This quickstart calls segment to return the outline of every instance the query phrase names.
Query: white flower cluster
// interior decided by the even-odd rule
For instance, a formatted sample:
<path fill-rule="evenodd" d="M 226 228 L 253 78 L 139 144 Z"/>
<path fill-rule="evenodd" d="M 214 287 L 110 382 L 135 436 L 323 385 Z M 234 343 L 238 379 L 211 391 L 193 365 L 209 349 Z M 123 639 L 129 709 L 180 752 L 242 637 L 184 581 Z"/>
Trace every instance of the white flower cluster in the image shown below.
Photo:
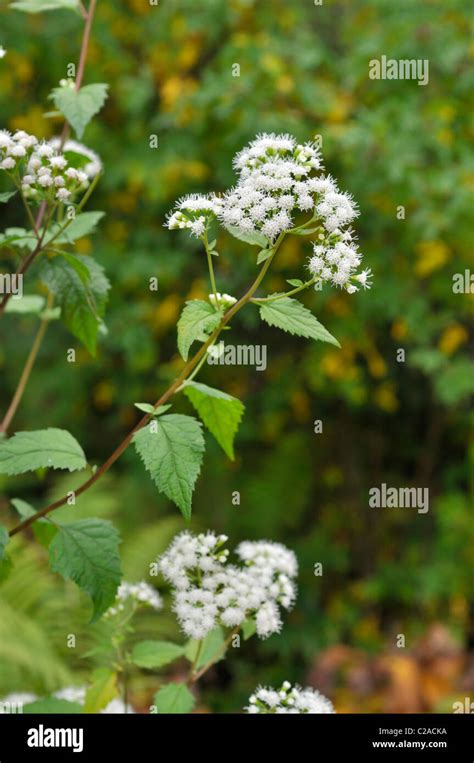
<path fill-rule="evenodd" d="M 356 204 L 350 195 L 340 191 L 334 178 L 322 174 L 322 163 L 319 148 L 313 143 L 300 144 L 291 135 L 276 135 L 272 133 L 260 135 L 235 156 L 233 164 L 239 176 L 236 185 L 221 197 L 192 195 L 185 197 L 179 201 L 166 223 L 169 228 L 188 228 L 195 237 L 201 237 L 216 216 L 231 233 L 235 228 L 243 239 L 260 234 L 271 243 L 275 242 L 279 235 L 293 229 L 295 214 L 305 214 L 307 218 L 300 230 L 305 226 L 308 233 L 318 232 L 318 240 L 314 248 L 314 254 L 309 263 L 309 268 L 315 279 L 346 289 L 350 293 L 357 291 L 360 285 L 369 289 L 371 274 L 368 269 L 356 274 L 362 258 L 349 225 L 359 214 Z"/>
<path fill-rule="evenodd" d="M 366 289 L 371 287 L 371 272 L 369 268 L 357 273 L 356 272 L 362 260 L 362 256 L 354 242 L 352 232 L 347 231 L 342 234 L 338 231 L 328 237 L 323 236 L 323 241 L 313 244 L 313 255 L 309 261 L 308 267 L 313 276 L 319 281 L 331 283 L 332 285 L 344 288 L 350 293 L 355 293 L 359 287 L 351 281 L 355 281 Z"/>
<path fill-rule="evenodd" d="M 252 617 L 255 621 L 257 634 L 263 639 L 280 630 L 282 625 L 280 607 L 290 609 L 296 597 L 296 587 L 294 581 L 298 568 L 295 554 L 280 544 L 262 541 L 241 543 L 235 550 L 244 565 L 239 566 L 228 564 L 228 551 L 222 548 L 227 540 L 226 536 L 217 536 L 210 532 L 195 536 L 186 531 L 176 537 L 167 551 L 157 562 L 163 575 L 173 586 L 174 603 L 173 608 L 185 635 L 197 639 L 202 639 L 219 624 L 233 629 Z"/>
<path fill-rule="evenodd" d="M 303 688 L 296 686 L 292 687 L 289 681 L 285 681 L 279 690 L 263 687 L 258 687 L 254 694 L 249 698 L 249 704 L 244 710 L 250 714 L 331 714 L 336 713 L 331 701 L 315 690 L 309 687 Z"/>
<path fill-rule="evenodd" d="M 39 142 L 36 137 L 21 130 L 12 134 L 6 131 L 0 131 L 0 169 L 12 174 L 20 182 L 25 196 L 45 200 L 55 200 L 65 203 L 70 201 L 71 197 L 79 191 L 84 190 L 88 184 L 88 177 L 86 173 L 73 167 L 68 167 L 68 162 L 63 153 L 56 151 L 48 142 Z"/>
<path fill-rule="evenodd" d="M 82 705 L 85 703 L 86 691 L 86 687 L 67 687 L 56 692 L 52 696 L 55 698 Z M 24 692 L 12 693 L 0 700 L 0 714 L 2 711 L 2 707 L 15 704 L 23 708 L 25 705 L 30 704 L 40 699 L 36 694 Z M 105 708 L 99 712 L 102 714 L 113 714 L 136 713 L 130 704 L 126 704 L 119 698 L 115 698 L 109 702 Z"/>
<path fill-rule="evenodd" d="M 151 586 L 144 581 L 137 583 L 129 583 L 124 581 L 120 585 L 117 592 L 116 600 L 113 606 L 108 609 L 106 614 L 109 616 L 114 616 L 125 609 L 126 603 L 130 603 L 138 605 L 144 605 L 152 608 L 156 610 L 162 609 L 163 605 L 162 599 L 158 592 Z"/>
<path fill-rule="evenodd" d="M 226 309 L 231 306 L 237 302 L 236 298 L 230 295 L 225 293 L 221 294 L 222 293 L 217 292 L 215 296 L 214 294 L 209 294 L 209 301 L 214 307 Z M 217 296 L 217 301 L 215 300 Z"/>
<path fill-rule="evenodd" d="M 98 154 L 88 147 L 81 143 L 73 139 L 69 139 L 63 144 L 62 152 L 67 159 L 69 157 L 75 161 L 71 162 L 75 167 L 79 160 L 81 170 L 87 175 L 89 179 L 93 179 L 98 174 L 102 171 L 103 167 L 102 161 Z M 62 143 L 59 138 L 55 137 L 49 140 L 49 145 L 58 152 Z"/>
<path fill-rule="evenodd" d="M 189 229 L 192 235 L 198 238 L 204 234 L 211 220 L 217 216 L 220 205 L 220 200 L 216 197 L 197 194 L 192 194 L 182 198 L 176 203 L 174 212 L 170 213 L 165 224 L 170 230 L 177 229 Z"/>
<path fill-rule="evenodd" d="M 316 178 L 310 174 L 321 167 L 321 159 L 319 149 L 312 143 L 298 144 L 294 138 L 288 135 L 263 134 L 259 136 L 237 155 L 234 160 L 234 167 L 240 175 L 236 186 L 224 195 L 219 211 L 219 216 L 225 227 L 237 227 L 242 234 L 261 233 L 273 243 L 280 233 L 290 230 L 293 226 L 293 214 L 298 211 L 303 212 L 313 211 L 315 204 Z"/>

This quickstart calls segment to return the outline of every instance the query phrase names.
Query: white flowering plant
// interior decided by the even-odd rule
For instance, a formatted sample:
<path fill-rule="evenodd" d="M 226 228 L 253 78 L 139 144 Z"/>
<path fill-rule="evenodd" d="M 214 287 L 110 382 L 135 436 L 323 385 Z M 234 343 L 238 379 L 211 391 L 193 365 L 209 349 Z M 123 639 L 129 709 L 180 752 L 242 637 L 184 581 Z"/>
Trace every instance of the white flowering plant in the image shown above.
<path fill-rule="evenodd" d="M 150 713 L 188 713 L 195 707 L 199 679 L 234 649 L 240 649 L 253 635 L 265 640 L 283 628 L 283 613 L 292 608 L 297 596 L 296 582 L 298 567 L 296 555 L 282 544 L 266 541 L 244 541 L 234 550 L 238 563 L 230 563 L 226 537 L 210 531 L 196 535 L 184 530 L 176 536 L 166 551 L 150 564 L 150 576 L 166 583 L 171 594 L 171 606 L 185 639 L 183 643 L 153 639 L 138 641 L 134 637 L 134 618 L 139 609 L 146 608 L 159 612 L 165 608 L 165 600 L 155 587 L 144 581 L 136 583 L 122 582 L 112 605 L 103 616 L 107 629 L 103 645 L 92 651 L 101 655 L 103 665 L 94 672 L 89 686 L 67 687 L 41 699 L 33 695 L 18 696 L 17 700 L 28 706 L 26 711 L 118 713 L 135 713 L 129 689 L 133 672 L 160 673 L 158 690 L 149 709 Z M 278 691 L 260 686 L 250 698 L 246 713 L 334 713 L 333 705 L 315 690 L 292 687 L 286 680 Z M 4 697 L 3 703 L 15 700 L 13 696 Z"/>
<path fill-rule="evenodd" d="M 81 446 L 71 433 L 55 425 L 43 430 L 12 431 L 12 425 L 48 326 L 57 319 L 94 355 L 99 341 L 105 336 L 104 315 L 110 283 L 99 261 L 78 251 L 77 242 L 94 231 L 104 213 L 86 208 L 104 171 L 98 153 L 78 141 L 107 98 L 107 84 L 84 84 L 87 54 L 96 2 L 69 4 L 85 18 L 81 49 L 74 78 L 66 77 L 51 93 L 55 117 L 65 120 L 60 135 L 46 142 L 25 131 L 0 130 L 0 181 L 6 190 L 0 194 L 0 204 L 20 202 L 25 212 L 25 227 L 8 227 L 0 236 L 0 252 L 12 263 L 11 284 L 24 283 L 27 290 L 20 299 L 10 288 L 0 300 L 0 319 L 13 329 L 17 314 L 32 314 L 40 323 L 16 390 L 0 424 L 0 474 L 6 477 L 50 470 L 82 471 L 85 475 L 79 486 L 39 509 L 15 498 L 10 504 L 21 520 L 10 528 L 0 525 L 0 578 L 9 574 L 14 559 L 12 538 L 30 528 L 48 551 L 51 570 L 76 583 L 92 600 L 94 620 L 117 606 L 116 595 L 122 579 L 118 532 L 109 521 L 92 518 L 66 522 L 53 520 L 53 513 L 64 505 L 73 507 L 81 496 L 100 480 L 132 444 L 160 492 L 177 505 L 186 520 L 191 514 L 193 493 L 205 452 L 204 425 L 229 457 L 234 459 L 234 440 L 245 409 L 242 402 L 233 396 L 195 380 L 225 329 L 229 329 L 243 307 L 257 311 L 262 321 L 290 334 L 339 346 L 338 341 L 296 297 L 302 292 L 328 284 L 351 294 L 370 285 L 370 270 L 360 270 L 362 260 L 351 225 L 358 213 L 355 202 L 324 172 L 319 146 L 312 142 L 300 143 L 290 135 L 260 134 L 235 156 L 236 184 L 225 192 L 205 195 L 191 194 L 179 200 L 164 224 L 170 231 L 184 230 L 201 242 L 209 273 L 210 293 L 208 299 L 192 299 L 185 304 L 177 324 L 177 347 L 183 361 L 182 370 L 154 403 L 134 403 L 143 414 L 102 465 L 91 469 Z M 278 546 L 247 543 L 238 547 L 241 567 L 224 565 L 226 553 L 216 544 L 182 535 L 161 562 L 161 571 L 173 588 L 175 612 L 186 636 L 202 640 L 217 628 L 241 629 L 250 618 L 261 638 L 280 630 L 282 613 L 294 602 L 295 560 Z M 255 253 L 257 275 L 241 297 L 219 292 L 217 232 L 224 234 L 219 246 L 223 252 L 228 235 L 238 239 L 244 251 Z M 288 236 L 305 236 L 309 256 L 298 278 L 289 279 L 290 289 L 282 293 L 264 294 L 264 281 Z M 178 404 L 182 393 L 196 410 L 197 418 L 169 408 Z M 34 5 L 37 12 L 66 6 L 53 0 Z M 15 3 L 19 10 L 28 11 L 30 3 Z M 264 569 L 256 561 L 264 555 Z"/>

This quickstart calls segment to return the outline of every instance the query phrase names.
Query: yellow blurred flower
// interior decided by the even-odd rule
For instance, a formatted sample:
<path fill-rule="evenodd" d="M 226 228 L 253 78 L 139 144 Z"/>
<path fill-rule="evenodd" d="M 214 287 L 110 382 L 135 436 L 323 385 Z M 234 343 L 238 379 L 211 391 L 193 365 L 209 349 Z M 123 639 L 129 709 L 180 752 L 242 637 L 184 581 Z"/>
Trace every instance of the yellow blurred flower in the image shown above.
<path fill-rule="evenodd" d="M 423 278 L 440 268 L 450 259 L 451 251 L 447 245 L 442 241 L 436 240 L 419 243 L 416 248 L 418 258 L 415 264 L 415 271 L 417 275 Z"/>
<path fill-rule="evenodd" d="M 98 409 L 103 410 L 110 408 L 114 400 L 116 392 L 115 386 L 110 380 L 105 380 L 98 383 L 93 390 L 93 398 L 94 404 Z"/>
<path fill-rule="evenodd" d="M 468 333 L 464 326 L 456 323 L 446 328 L 443 332 L 439 340 L 438 346 L 441 352 L 446 355 L 451 355 L 457 350 L 459 346 L 467 341 L 469 337 Z"/>
<path fill-rule="evenodd" d="M 397 410 L 399 406 L 399 403 L 395 393 L 394 386 L 391 382 L 386 382 L 377 387 L 374 393 L 374 401 L 376 405 L 387 412 L 391 413 Z"/>
<path fill-rule="evenodd" d="M 402 340 L 406 338 L 408 334 L 408 327 L 406 323 L 403 319 L 398 319 L 392 324 L 391 331 L 391 336 L 396 340 Z"/>

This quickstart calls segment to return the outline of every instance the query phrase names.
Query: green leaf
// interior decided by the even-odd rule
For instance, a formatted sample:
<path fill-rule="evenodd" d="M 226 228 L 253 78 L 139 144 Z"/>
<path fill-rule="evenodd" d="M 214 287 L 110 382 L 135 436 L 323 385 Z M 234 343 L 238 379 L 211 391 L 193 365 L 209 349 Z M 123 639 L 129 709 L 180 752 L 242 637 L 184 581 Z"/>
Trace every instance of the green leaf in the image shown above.
<path fill-rule="evenodd" d="M 53 697 L 47 697 L 49 698 L 40 699 L 24 706 L 23 713 L 28 714 L 78 714 L 83 713 L 83 708 L 80 704 L 71 702 Z"/>
<path fill-rule="evenodd" d="M 89 235 L 94 232 L 100 220 L 104 217 L 105 213 L 100 211 L 90 211 L 81 213 L 75 217 L 65 229 L 61 235 L 55 240 L 54 244 L 68 243 L 72 243 L 80 239 Z M 76 260 L 78 259 L 76 255 Z"/>
<path fill-rule="evenodd" d="M 10 3 L 10 8 L 33 14 L 53 10 L 59 10 L 63 9 L 77 11 L 79 10 L 79 0 L 16 0 Z"/>
<path fill-rule="evenodd" d="M 39 315 L 45 307 L 45 299 L 39 295 L 24 295 L 19 299 L 14 298 L 10 299 L 6 306 L 5 312 L 15 314 L 35 314 Z"/>
<path fill-rule="evenodd" d="M 193 342 L 197 340 L 205 342 L 210 334 L 219 324 L 223 314 L 221 310 L 217 310 L 209 303 L 202 300 L 192 300 L 187 302 L 182 312 L 177 325 L 178 335 L 178 348 L 180 353 L 184 360 L 188 359 L 189 350 Z"/>
<path fill-rule="evenodd" d="M 99 112 L 105 102 L 107 96 L 108 84 L 98 83 L 82 87 L 78 92 L 74 87 L 67 86 L 54 88 L 50 96 L 56 107 L 64 116 L 75 131 L 78 138 L 81 138 L 87 125 L 95 114 Z"/>
<path fill-rule="evenodd" d="M 304 285 L 304 282 L 300 279 L 287 279 L 286 282 L 290 285 L 296 288 Z"/>
<path fill-rule="evenodd" d="M 242 626 L 242 633 L 245 642 L 256 633 L 256 623 L 254 619 L 248 619 L 243 622 L 241 628 Z"/>
<path fill-rule="evenodd" d="M 149 413 L 155 416 L 161 415 L 173 406 L 171 404 L 161 405 L 156 408 L 156 410 L 152 404 L 144 403 L 134 403 L 134 406 L 139 410 L 145 413 Z"/>
<path fill-rule="evenodd" d="M 87 689 L 83 711 L 85 713 L 98 713 L 102 710 L 118 695 L 117 680 L 117 674 L 113 671 L 105 667 L 99 668 L 93 673 L 91 686 Z"/>
<path fill-rule="evenodd" d="M 263 234 L 259 232 L 251 233 L 246 233 L 242 231 L 238 228 L 233 226 L 228 226 L 227 229 L 231 234 L 231 235 L 239 240 L 252 245 L 257 245 L 262 248 L 266 248 L 268 244 L 268 240 Z"/>
<path fill-rule="evenodd" d="M 96 354 L 97 335 L 101 326 L 110 285 L 102 267 L 89 256 L 78 255 L 74 256 L 88 271 L 90 280 L 86 284 L 75 270 L 64 258 L 58 257 L 44 261 L 40 274 L 41 280 L 54 295 L 61 308 L 62 319 L 69 330 L 82 342 L 92 355 Z"/>
<path fill-rule="evenodd" d="M 199 649 L 200 648 L 199 658 L 195 666 L 196 671 L 208 664 L 216 662 L 224 658 L 225 652 L 224 648 L 225 638 L 223 629 L 219 626 L 214 629 L 203 639 L 202 646 L 199 647 L 200 641 L 192 639 L 187 643 L 185 650 L 185 655 L 189 662 L 194 663 Z"/>
<path fill-rule="evenodd" d="M 190 381 L 185 386 L 183 391 L 194 407 L 205 425 L 213 435 L 229 458 L 234 461 L 234 438 L 245 408 L 242 402 L 236 398 L 224 392 L 201 383 Z"/>
<path fill-rule="evenodd" d="M 0 473 L 11 475 L 21 474 L 41 468 L 64 469 L 71 471 L 82 469 L 87 465 L 84 453 L 80 445 L 70 433 L 65 430 L 54 428 L 49 428 L 44 430 L 18 432 L 10 438 L 0 441 Z"/>
<path fill-rule="evenodd" d="M 49 548 L 50 568 L 64 577 L 72 580 L 91 597 L 93 604 L 93 614 L 92 621 L 96 620 L 113 604 L 121 577 L 121 566 L 118 548 L 120 541 L 119 533 L 109 521 L 96 519 L 85 519 L 72 523 L 61 525 Z"/>
<path fill-rule="evenodd" d="M 262 249 L 259 253 L 257 257 L 257 264 L 260 264 L 265 261 L 273 254 L 273 250 L 271 249 Z"/>
<path fill-rule="evenodd" d="M 53 538 L 57 532 L 57 526 L 47 519 L 40 518 L 32 524 L 32 529 L 37 539 L 44 547 L 48 548 Z M 29 503 L 17 498 L 12 498 L 11 502 L 21 518 L 23 520 L 35 515 L 36 511 Z"/>
<path fill-rule="evenodd" d="M 154 701 L 158 713 L 179 714 L 185 714 L 191 712 L 195 704 L 195 700 L 192 694 L 184 683 L 170 683 L 165 685 L 155 694 Z"/>
<path fill-rule="evenodd" d="M 176 414 L 168 414 L 155 419 L 148 425 L 137 432 L 134 437 L 134 445 L 144 464 L 158 488 L 162 492 L 178 506 L 187 520 L 191 514 L 191 502 L 193 489 L 200 471 L 205 445 L 200 423 L 192 417 Z"/>
<path fill-rule="evenodd" d="M 17 192 L 18 191 L 10 191 L 12 192 L 8 192 L 0 193 L 0 203 L 5 203 L 9 201 Z"/>
<path fill-rule="evenodd" d="M 0 561 L 4 561 L 7 557 L 6 550 L 7 545 L 9 541 L 9 533 L 7 529 L 2 525 L 0 525 Z"/>
<path fill-rule="evenodd" d="M 29 252 L 36 248 L 38 241 L 37 237 L 30 231 L 23 228 L 12 227 L 6 229 L 0 236 L 0 246 L 12 246 L 21 249 L 27 249 Z"/>
<path fill-rule="evenodd" d="M 156 641 L 148 640 L 136 644 L 132 651 L 131 660 L 139 667 L 152 669 L 159 668 L 172 662 L 178 658 L 184 655 L 184 647 L 165 641 Z"/>
<path fill-rule="evenodd" d="M 87 285 L 90 281 L 90 271 L 79 258 L 75 254 L 67 252 L 61 252 L 59 256 L 63 257 L 66 261 L 73 269 L 76 273 L 82 282 Z"/>
<path fill-rule="evenodd" d="M 334 345 L 340 347 L 339 343 L 312 314 L 309 310 L 302 305 L 299 301 L 288 297 L 284 297 L 267 303 L 263 303 L 260 308 L 260 316 L 269 326 L 274 326 L 292 334 L 326 342 Z"/>
<path fill-rule="evenodd" d="M 4 560 L 0 560 L 0 583 L 4 582 L 8 577 L 13 567 L 11 560 L 7 555 Z"/>

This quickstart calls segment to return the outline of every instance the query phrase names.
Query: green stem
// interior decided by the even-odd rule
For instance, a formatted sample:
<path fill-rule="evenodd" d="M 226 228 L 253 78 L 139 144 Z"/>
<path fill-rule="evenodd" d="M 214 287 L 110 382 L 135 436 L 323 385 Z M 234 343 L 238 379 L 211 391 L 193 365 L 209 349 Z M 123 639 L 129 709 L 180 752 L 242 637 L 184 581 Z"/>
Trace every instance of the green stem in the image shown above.
<path fill-rule="evenodd" d="M 208 266 L 212 291 L 214 295 L 215 302 L 215 306 L 217 309 L 218 305 L 217 290 L 212 259 L 212 255 L 209 246 L 208 235 L 206 231 L 203 237 L 203 242 L 206 250 Z"/>
<path fill-rule="evenodd" d="M 273 252 L 265 262 L 254 282 L 245 293 L 227 312 L 223 317 L 219 325 L 190 360 L 186 364 L 177 378 L 155 403 L 154 410 L 165 403 L 179 390 L 183 383 L 199 364 L 203 357 L 206 357 L 208 347 L 214 344 L 220 333 L 233 317 L 246 303 L 250 301 L 266 274 L 285 235 L 283 232 L 278 238 L 273 247 Z M 130 444 L 136 432 L 146 425 L 150 420 L 153 414 L 148 412 L 126 436 L 109 457 L 91 476 L 74 491 L 76 498 L 87 490 L 101 478 L 120 457 Z M 67 503 L 70 493 L 62 497 L 38 511 L 33 515 L 25 519 L 10 531 L 10 536 L 13 536 L 25 529 L 39 519 Z"/>
<path fill-rule="evenodd" d="M 23 370 L 12 400 L 3 420 L 0 425 L 0 432 L 6 434 L 8 429 L 20 403 L 36 359 L 40 348 L 49 322 L 49 318 L 44 317 L 41 322 Z M 51 306 L 49 299 L 47 309 L 49 310 Z"/>
<path fill-rule="evenodd" d="M 314 284 L 317 278 L 313 278 L 303 284 L 302 285 L 284 293 L 261 298 L 253 298 L 251 301 L 256 304 L 265 303 L 276 301 L 285 297 L 289 297 L 304 290 Z"/>
<path fill-rule="evenodd" d="M 188 680 L 188 685 L 191 685 L 197 682 L 225 653 L 234 636 L 237 635 L 241 628 L 241 626 L 238 626 L 233 629 L 225 640 L 221 648 L 213 658 L 200 669 L 196 672 L 192 672 Z"/>

